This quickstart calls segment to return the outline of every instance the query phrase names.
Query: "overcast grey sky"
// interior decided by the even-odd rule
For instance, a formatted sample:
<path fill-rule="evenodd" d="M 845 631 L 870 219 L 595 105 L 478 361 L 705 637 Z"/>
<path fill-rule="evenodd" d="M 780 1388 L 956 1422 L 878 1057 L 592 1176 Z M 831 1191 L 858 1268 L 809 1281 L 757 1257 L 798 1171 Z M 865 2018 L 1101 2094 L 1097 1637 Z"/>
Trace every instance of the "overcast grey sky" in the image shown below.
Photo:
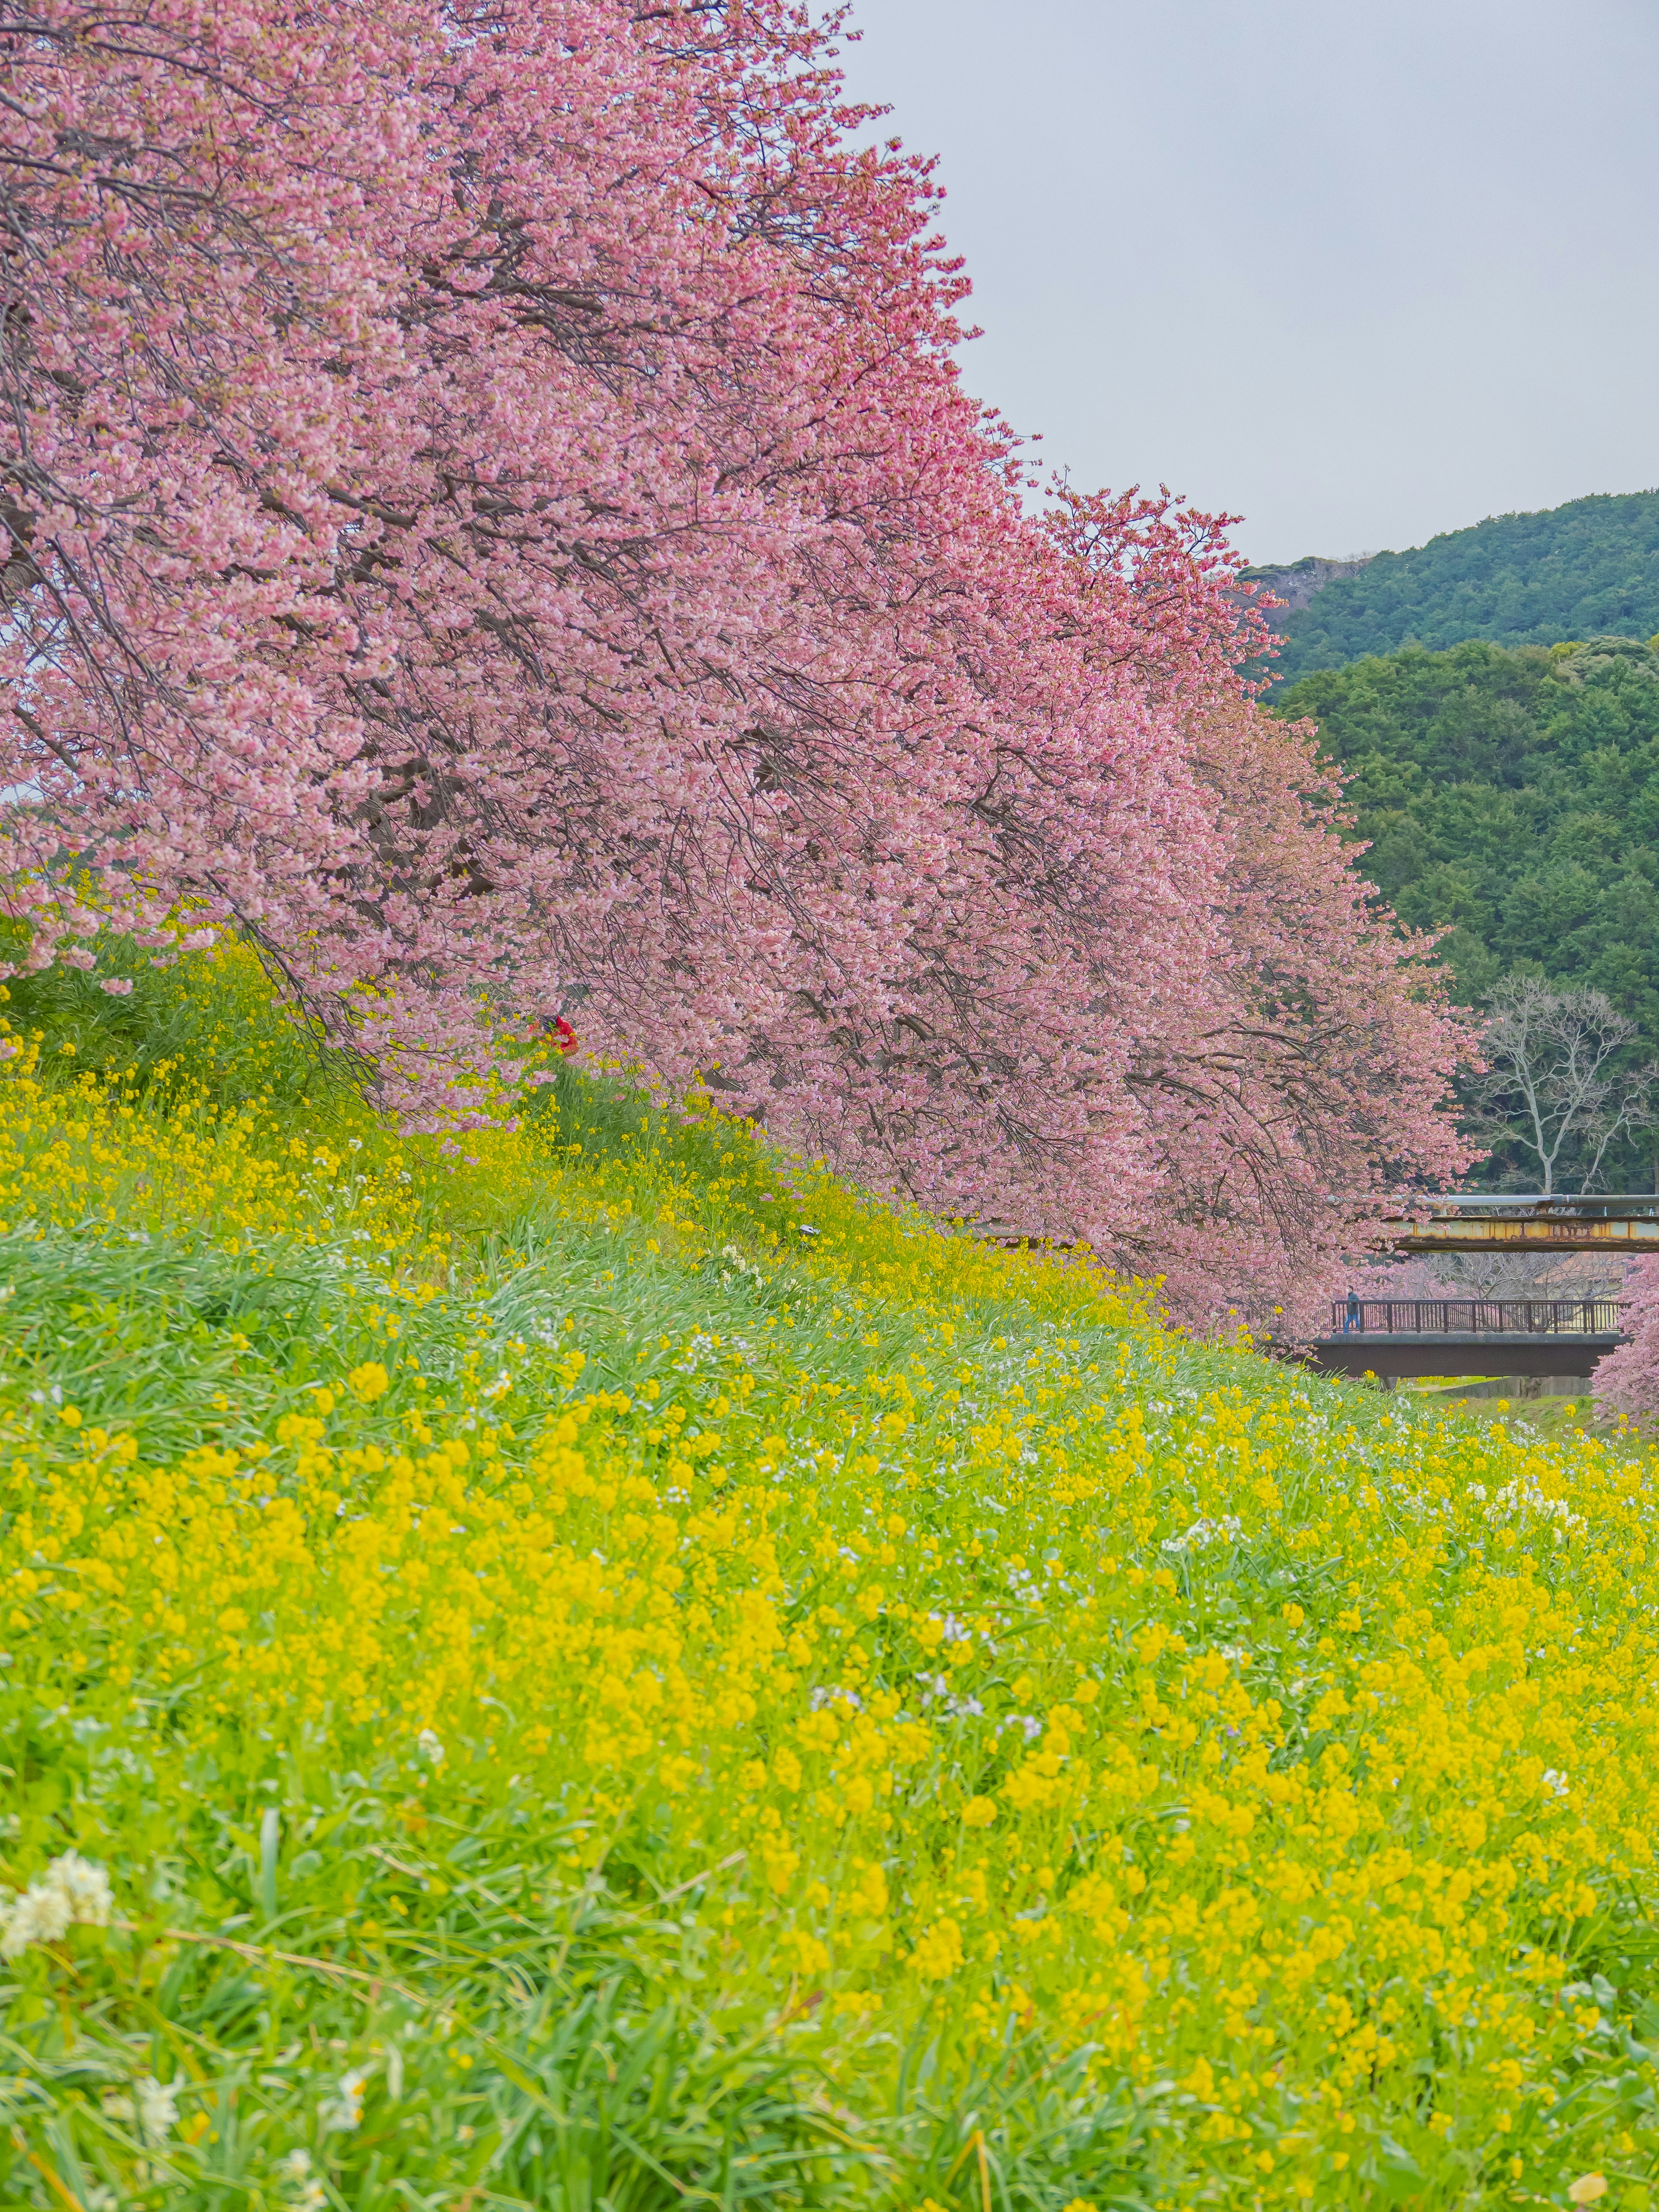
<path fill-rule="evenodd" d="M 968 261 L 982 337 L 963 350 L 966 381 L 1085 486 L 1164 482 L 1205 506 L 1243 513 L 1237 541 L 1256 561 L 1404 547 L 1492 514 L 1659 483 L 1659 7 L 1647 0 L 854 0 L 862 40 L 842 52 L 852 91 L 894 107 L 887 129 L 941 160 L 946 234 Z"/>

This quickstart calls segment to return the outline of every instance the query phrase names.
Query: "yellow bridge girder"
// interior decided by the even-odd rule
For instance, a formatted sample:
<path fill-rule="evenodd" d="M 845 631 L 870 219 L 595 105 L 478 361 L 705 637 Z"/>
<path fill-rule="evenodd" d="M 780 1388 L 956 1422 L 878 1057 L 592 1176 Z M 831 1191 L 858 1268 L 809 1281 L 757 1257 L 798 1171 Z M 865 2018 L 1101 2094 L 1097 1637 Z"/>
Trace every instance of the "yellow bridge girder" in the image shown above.
<path fill-rule="evenodd" d="M 1559 1251 L 1600 1252 L 1620 1257 L 1659 1253 L 1659 1194 L 1642 1194 L 1620 1197 L 1433 1197 L 1395 1217 L 1400 1224 L 1388 1240 L 1395 1249 L 1420 1254 L 1496 1251 L 1516 1253 Z"/>

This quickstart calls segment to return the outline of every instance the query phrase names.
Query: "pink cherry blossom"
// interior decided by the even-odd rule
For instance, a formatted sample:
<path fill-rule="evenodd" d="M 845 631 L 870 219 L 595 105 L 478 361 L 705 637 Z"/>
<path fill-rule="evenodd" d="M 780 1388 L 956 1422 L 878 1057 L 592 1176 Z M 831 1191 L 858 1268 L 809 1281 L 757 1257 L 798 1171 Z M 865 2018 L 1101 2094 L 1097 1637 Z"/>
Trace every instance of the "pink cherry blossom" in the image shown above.
<path fill-rule="evenodd" d="M 172 914 L 251 939 L 295 1006 L 355 1055 L 380 1101 L 424 1127 L 458 1126 L 507 1033 L 569 1024 L 584 1052 L 682 1086 L 700 1073 L 727 1103 L 883 1192 L 1091 1241 L 1121 1263 L 1164 1272 L 1179 1311 L 1268 1308 L 1366 1231 L 1380 1190 L 1458 1168 L 1445 1079 L 1465 1042 L 1422 956 L 1364 896 L 1312 740 L 1263 716 L 1237 672 L 1261 633 L 1238 613 L 1225 524 L 1169 498 L 1056 493 L 1040 515 L 1017 442 L 964 392 L 955 361 L 965 280 L 940 239 L 928 165 L 865 143 L 829 58 L 834 28 L 783 0 L 629 10 L 615 0 L 505 0 L 482 17 L 420 0 L 144 0 L 124 13 L 46 0 L 4 34 L 10 100 L 0 114 L 8 246 L 0 296 L 0 520 L 6 528 L 0 878 L 36 963 L 94 958 L 100 928 L 167 943 Z"/>
<path fill-rule="evenodd" d="M 1626 1263 L 1621 1292 L 1626 1304 L 1620 1320 L 1621 1331 L 1632 1340 L 1599 1362 L 1591 1384 L 1599 1413 L 1611 1419 L 1620 1416 L 1650 1432 L 1659 1428 L 1659 1258 L 1646 1257 Z"/>

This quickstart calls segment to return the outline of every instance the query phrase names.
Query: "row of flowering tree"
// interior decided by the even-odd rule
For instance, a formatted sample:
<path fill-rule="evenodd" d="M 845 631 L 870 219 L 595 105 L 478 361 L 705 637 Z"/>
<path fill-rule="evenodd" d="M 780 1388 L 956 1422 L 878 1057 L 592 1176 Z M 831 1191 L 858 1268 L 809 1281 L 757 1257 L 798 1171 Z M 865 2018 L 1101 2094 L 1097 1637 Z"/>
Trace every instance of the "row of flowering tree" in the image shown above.
<path fill-rule="evenodd" d="M 439 1124 L 526 1016 L 678 1085 L 700 1071 L 786 1141 L 939 1210 L 1003 1216 L 1165 1273 L 1182 1311 L 1265 1310 L 1311 1280 L 1385 1187 L 1457 1167 L 1446 1079 L 1465 1043 L 1416 945 L 1370 908 L 1312 739 L 1259 714 L 1236 672 L 1255 641 L 1239 621 L 1223 523 L 1160 499 L 1057 493 L 1039 517 L 1012 439 L 963 392 L 953 360 L 965 283 L 937 235 L 930 176 L 843 102 L 823 27 L 788 0 L 266 0 L 7 3 L 3 30 L 0 496 L 5 592 L 0 871 L 30 959 L 98 966 L 114 925 L 166 957 L 178 908 L 246 934 L 392 1109 Z"/>

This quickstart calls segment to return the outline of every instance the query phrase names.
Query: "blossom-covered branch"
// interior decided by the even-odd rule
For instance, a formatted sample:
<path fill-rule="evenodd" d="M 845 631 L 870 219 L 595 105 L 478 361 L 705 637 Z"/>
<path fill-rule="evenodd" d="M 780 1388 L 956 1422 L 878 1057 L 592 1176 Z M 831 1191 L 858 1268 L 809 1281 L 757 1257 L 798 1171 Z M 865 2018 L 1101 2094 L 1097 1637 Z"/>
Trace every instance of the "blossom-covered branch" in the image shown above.
<path fill-rule="evenodd" d="M 823 27 L 783 3 L 631 12 L 613 0 L 504 0 L 483 20 L 419 0 L 200 10 L 161 0 L 122 13 L 48 3 L 5 19 L 11 104 L 0 117 L 6 257 L 0 312 L 0 520 L 6 532 L 0 868 L 32 962 L 96 962 L 99 928 L 118 921 L 166 951 L 172 914 L 247 933 L 329 1036 L 358 1054 L 384 1102 L 433 1123 L 457 1113 L 514 1027 L 574 1022 L 586 1050 L 684 1084 L 699 1073 L 781 1135 L 939 1209 L 1020 1205 L 1152 1265 L 1246 1218 L 1288 1266 L 1328 1189 L 1362 1198 L 1384 1175 L 1443 1172 L 1458 1156 L 1440 1108 L 1456 1037 L 1408 951 L 1364 906 L 1310 769 L 1249 708 L 1225 522 L 1160 497 L 1059 495 L 1046 520 L 1028 514 L 1015 441 L 963 392 L 953 357 L 964 282 L 939 239 L 927 165 L 855 142 Z M 1314 915 L 1279 976 L 1260 939 Z M 1241 775 L 1266 810 L 1241 831 Z"/>

